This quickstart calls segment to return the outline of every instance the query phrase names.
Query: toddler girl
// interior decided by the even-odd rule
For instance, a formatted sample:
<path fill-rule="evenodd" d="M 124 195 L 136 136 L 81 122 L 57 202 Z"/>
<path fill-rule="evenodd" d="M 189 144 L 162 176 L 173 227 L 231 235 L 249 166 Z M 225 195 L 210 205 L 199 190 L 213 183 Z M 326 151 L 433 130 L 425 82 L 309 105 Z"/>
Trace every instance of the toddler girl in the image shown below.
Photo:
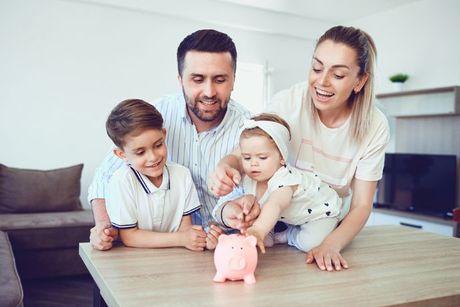
<path fill-rule="evenodd" d="M 290 138 L 290 130 L 288 124 L 281 118 L 273 114 L 261 114 L 245 122 L 240 138 L 241 162 L 244 173 L 241 184 L 245 194 L 254 194 L 261 206 L 261 213 L 252 226 L 246 230 L 246 234 L 256 236 L 258 240 L 258 245 L 263 253 L 265 253 L 264 240 L 278 220 L 288 224 L 288 230 L 275 234 L 275 243 L 286 243 L 306 252 L 322 243 L 324 239 L 337 225 L 341 207 L 341 199 L 333 188 L 321 181 L 317 175 L 297 169 L 287 164 L 288 153 L 287 148 Z M 267 246 L 272 245 L 266 241 Z"/>

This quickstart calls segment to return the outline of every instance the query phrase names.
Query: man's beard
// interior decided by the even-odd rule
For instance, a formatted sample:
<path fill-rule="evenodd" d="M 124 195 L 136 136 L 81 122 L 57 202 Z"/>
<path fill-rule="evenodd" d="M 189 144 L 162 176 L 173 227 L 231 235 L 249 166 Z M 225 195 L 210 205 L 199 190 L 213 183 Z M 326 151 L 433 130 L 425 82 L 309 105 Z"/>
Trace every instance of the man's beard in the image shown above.
<path fill-rule="evenodd" d="M 186 95 L 186 94 L 183 89 L 184 100 L 185 99 L 187 107 L 187 109 L 193 113 L 199 120 L 207 122 L 211 122 L 219 118 L 223 118 L 227 109 L 227 105 L 230 98 L 228 98 L 227 102 L 226 100 L 225 107 L 221 107 L 222 103 L 221 104 L 221 100 L 217 99 L 213 103 L 218 104 L 219 108 L 216 112 L 211 114 L 201 111 L 197 106 L 199 102 L 194 100 Z M 207 100 L 205 99 L 201 99 L 205 101 Z M 209 100 L 211 99 L 206 99 Z"/>

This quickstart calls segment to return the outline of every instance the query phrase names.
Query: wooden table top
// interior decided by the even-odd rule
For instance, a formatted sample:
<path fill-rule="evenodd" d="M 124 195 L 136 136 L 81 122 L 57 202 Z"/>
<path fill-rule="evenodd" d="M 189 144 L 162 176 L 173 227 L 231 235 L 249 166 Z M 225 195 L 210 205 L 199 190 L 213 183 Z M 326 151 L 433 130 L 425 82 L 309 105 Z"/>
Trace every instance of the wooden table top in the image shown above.
<path fill-rule="evenodd" d="M 314 265 L 305 265 L 305 254 L 284 244 L 268 249 L 266 255 L 259 255 L 259 262 L 256 271 L 256 285 L 247 285 L 241 281 L 218 283 L 212 282 L 215 272 L 212 251 L 194 252 L 181 248 L 153 249 L 139 249 L 120 246 L 104 252 L 92 249 L 89 243 L 80 243 L 80 255 L 101 291 L 103 297 L 109 306 L 179 305 L 196 306 L 273 306 L 282 304 L 315 305 L 341 305 L 366 306 L 410 304 L 418 306 L 460 306 L 460 239 L 447 237 L 400 226 L 371 226 L 365 228 L 343 252 L 351 268 L 338 272 L 322 272 Z"/>

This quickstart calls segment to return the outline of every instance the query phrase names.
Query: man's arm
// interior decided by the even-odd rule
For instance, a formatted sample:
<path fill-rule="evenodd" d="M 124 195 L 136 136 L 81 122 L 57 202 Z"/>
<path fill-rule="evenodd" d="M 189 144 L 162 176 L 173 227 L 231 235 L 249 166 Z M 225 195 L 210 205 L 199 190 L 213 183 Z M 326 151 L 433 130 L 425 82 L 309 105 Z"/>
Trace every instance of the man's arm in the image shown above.
<path fill-rule="evenodd" d="M 107 188 L 109 180 L 114 172 L 123 165 L 123 161 L 115 156 L 111 150 L 106 156 L 100 166 L 97 168 L 91 184 L 88 190 L 88 199 L 92 209 L 95 222 L 95 226 L 90 231 L 90 242 L 93 248 L 100 250 L 107 250 L 111 248 L 113 240 L 117 239 L 118 231 L 117 229 L 111 227 L 111 223 L 106 209 L 105 200 L 105 192 Z"/>
<path fill-rule="evenodd" d="M 91 205 L 95 222 L 95 226 L 90 230 L 90 242 L 93 248 L 100 250 L 107 250 L 111 248 L 113 244 L 113 241 L 117 238 L 118 234 L 118 230 L 112 227 L 106 208 L 105 203 L 105 199 L 94 199 L 91 203 Z"/>
<path fill-rule="evenodd" d="M 209 189 L 217 196 L 222 196 L 226 195 L 231 192 L 235 186 L 239 184 L 241 177 L 240 173 L 242 172 L 241 158 L 241 154 L 239 148 L 237 148 L 230 154 L 222 158 L 219 162 L 214 171 L 210 174 L 208 182 Z"/>

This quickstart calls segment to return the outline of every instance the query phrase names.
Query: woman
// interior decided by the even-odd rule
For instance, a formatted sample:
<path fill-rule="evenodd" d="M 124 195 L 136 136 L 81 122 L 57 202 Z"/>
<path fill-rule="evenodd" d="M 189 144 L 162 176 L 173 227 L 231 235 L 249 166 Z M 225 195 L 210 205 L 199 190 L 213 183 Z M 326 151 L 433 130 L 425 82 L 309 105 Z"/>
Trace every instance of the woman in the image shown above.
<path fill-rule="evenodd" d="M 372 38 L 364 31 L 351 27 L 336 26 L 325 32 L 318 41 L 314 53 L 307 83 L 298 84 L 276 95 L 266 111 L 278 114 L 287 121 L 291 128 L 292 137 L 289 149 L 289 162 L 297 168 L 314 172 L 335 189 L 345 202 L 342 211 L 343 219 L 338 227 L 318 246 L 307 252 L 306 263 L 315 262 L 321 270 L 340 270 L 349 266 L 340 252 L 359 232 L 365 224 L 370 214 L 377 183 L 382 176 L 385 148 L 389 140 L 389 129 L 387 119 L 373 104 L 374 65 L 376 57 L 376 50 Z M 238 183 L 240 177 L 236 171 L 241 169 L 238 157 L 239 153 L 235 152 L 221 160 L 215 171 L 210 177 L 210 188 L 218 195 L 224 195 L 231 191 L 234 183 Z M 227 218 L 225 210 L 222 217 Z"/>

